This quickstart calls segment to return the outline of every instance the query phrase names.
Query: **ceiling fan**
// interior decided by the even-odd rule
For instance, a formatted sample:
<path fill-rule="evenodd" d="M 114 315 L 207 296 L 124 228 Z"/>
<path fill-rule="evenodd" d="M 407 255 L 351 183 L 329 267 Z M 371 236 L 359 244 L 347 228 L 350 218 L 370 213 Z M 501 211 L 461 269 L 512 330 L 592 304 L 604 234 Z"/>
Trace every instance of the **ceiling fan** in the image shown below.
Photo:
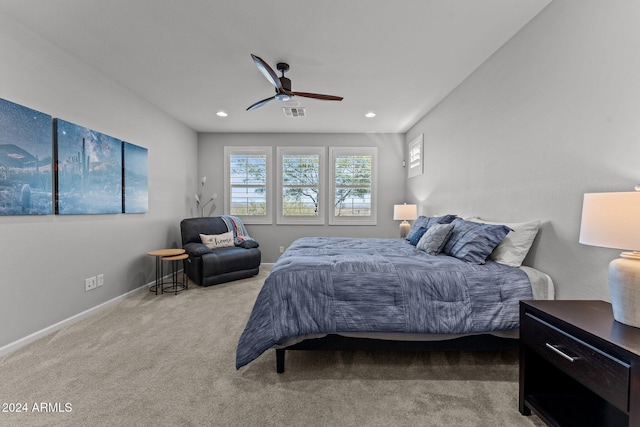
<path fill-rule="evenodd" d="M 297 92 L 291 91 L 291 80 L 285 77 L 283 74 L 289 70 L 289 65 L 286 63 L 277 63 L 277 69 L 282 73 L 282 77 L 278 77 L 274 70 L 262 59 L 256 55 L 250 54 L 253 60 L 260 71 L 275 88 L 276 95 L 272 97 L 264 99 L 253 104 L 247 108 L 247 111 L 260 107 L 273 100 L 288 101 L 294 96 L 298 96 L 317 99 L 326 100 L 341 101 L 344 97 L 303 92 Z"/>

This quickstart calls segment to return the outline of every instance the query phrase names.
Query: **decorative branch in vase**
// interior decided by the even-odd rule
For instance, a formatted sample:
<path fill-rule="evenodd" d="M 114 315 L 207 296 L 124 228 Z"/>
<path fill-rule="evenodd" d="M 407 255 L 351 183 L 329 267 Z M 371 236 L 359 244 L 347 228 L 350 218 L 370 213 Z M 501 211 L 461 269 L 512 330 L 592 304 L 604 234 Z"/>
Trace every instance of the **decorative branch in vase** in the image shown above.
<path fill-rule="evenodd" d="M 213 202 L 217 197 L 217 193 L 213 193 L 210 199 L 207 201 L 203 203 L 202 200 L 203 200 L 202 196 L 205 184 L 207 179 L 204 175 L 201 180 L 201 190 L 199 194 L 195 194 L 195 199 L 198 206 L 200 207 L 201 211 L 201 216 L 204 217 L 205 215 L 205 210 L 206 206 Z"/>

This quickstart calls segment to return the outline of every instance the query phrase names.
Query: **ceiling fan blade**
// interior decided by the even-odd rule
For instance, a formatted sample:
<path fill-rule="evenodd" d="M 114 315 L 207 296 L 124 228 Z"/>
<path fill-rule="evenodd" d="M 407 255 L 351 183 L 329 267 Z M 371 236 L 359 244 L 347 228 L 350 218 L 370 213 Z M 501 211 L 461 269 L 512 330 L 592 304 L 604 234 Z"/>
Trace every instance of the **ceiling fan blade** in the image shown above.
<path fill-rule="evenodd" d="M 280 80 L 274 70 L 261 58 L 253 54 L 250 54 L 253 60 L 257 67 L 260 71 L 269 81 L 269 82 L 279 90 L 283 90 L 282 84 L 281 84 Z"/>
<path fill-rule="evenodd" d="M 313 93 L 287 91 L 287 93 L 296 96 L 325 100 L 328 100 L 339 101 L 343 100 L 343 97 Z"/>
<path fill-rule="evenodd" d="M 248 107 L 246 111 L 249 111 L 258 108 L 275 99 L 275 95 L 274 97 L 270 97 L 257 102 Z"/>

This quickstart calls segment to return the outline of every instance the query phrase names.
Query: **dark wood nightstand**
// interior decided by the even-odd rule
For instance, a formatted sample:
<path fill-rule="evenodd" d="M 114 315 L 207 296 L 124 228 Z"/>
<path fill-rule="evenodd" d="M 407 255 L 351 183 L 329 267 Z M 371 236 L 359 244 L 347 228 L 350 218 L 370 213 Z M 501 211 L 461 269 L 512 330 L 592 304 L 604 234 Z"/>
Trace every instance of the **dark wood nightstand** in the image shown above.
<path fill-rule="evenodd" d="M 631 426 L 640 427 L 640 329 L 622 324 L 614 320 L 610 303 L 602 301 L 587 301 L 558 300 L 554 301 L 522 301 L 520 305 L 520 363 L 519 410 L 524 415 L 530 415 L 532 411 L 548 424 L 554 426 Z"/>

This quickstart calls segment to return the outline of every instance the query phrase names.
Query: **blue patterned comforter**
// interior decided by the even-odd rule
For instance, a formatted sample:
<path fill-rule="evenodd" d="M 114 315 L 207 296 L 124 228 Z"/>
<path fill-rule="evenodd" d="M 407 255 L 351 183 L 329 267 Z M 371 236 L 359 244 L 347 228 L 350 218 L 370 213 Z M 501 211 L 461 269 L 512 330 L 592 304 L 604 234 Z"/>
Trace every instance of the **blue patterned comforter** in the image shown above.
<path fill-rule="evenodd" d="M 404 239 L 354 238 L 300 238 L 290 246 L 273 267 L 258 296 L 247 324 L 237 346 L 236 367 L 239 368 L 249 363 L 271 347 L 288 339 L 304 335 L 349 332 L 396 332 L 442 334 L 455 333 L 473 333 L 514 329 L 519 326 L 519 300 L 532 298 L 531 284 L 526 273 L 519 269 L 492 262 L 481 265 L 475 265 L 444 255 L 431 256 L 409 244 Z"/>

